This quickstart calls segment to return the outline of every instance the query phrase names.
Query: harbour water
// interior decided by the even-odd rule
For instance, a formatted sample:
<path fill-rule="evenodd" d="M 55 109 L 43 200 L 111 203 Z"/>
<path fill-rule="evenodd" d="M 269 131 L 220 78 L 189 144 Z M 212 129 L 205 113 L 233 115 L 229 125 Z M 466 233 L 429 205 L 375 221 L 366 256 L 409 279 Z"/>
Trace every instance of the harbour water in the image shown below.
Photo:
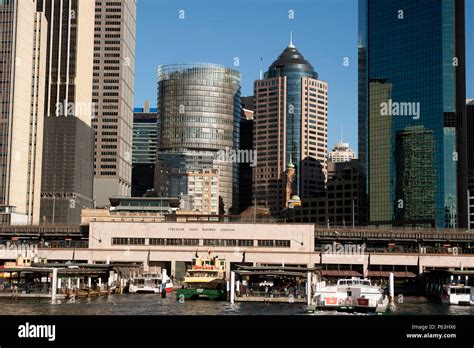
<path fill-rule="evenodd" d="M 270 304 L 258 303 L 237 303 L 233 304 L 223 301 L 186 301 L 182 303 L 176 301 L 174 293 L 164 299 L 154 294 L 125 294 L 96 298 L 82 298 L 72 302 L 64 300 L 59 300 L 54 304 L 48 299 L 24 299 L 18 300 L 0 299 L 1 315 L 8 315 L 376 315 L 374 314 L 350 314 L 327 311 L 320 311 L 313 314 L 307 314 L 305 305 L 297 304 L 274 303 Z M 450 306 L 434 303 L 423 297 L 405 297 L 402 303 L 397 303 L 394 309 L 388 311 L 383 315 L 474 315 L 474 307 Z"/>

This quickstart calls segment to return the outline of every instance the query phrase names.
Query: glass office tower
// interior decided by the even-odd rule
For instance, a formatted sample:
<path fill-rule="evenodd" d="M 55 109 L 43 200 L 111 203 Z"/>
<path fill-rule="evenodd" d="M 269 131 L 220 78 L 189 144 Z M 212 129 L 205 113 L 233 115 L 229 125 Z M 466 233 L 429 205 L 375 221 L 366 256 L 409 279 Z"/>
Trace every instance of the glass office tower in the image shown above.
<path fill-rule="evenodd" d="M 275 215 L 280 214 L 288 205 L 286 187 L 286 171 L 290 163 L 296 168 L 292 193 L 302 200 L 311 198 L 325 190 L 327 163 L 328 86 L 328 82 L 318 80 L 318 74 L 297 48 L 291 42 L 270 66 L 262 79 L 254 82 L 255 111 L 254 116 L 254 147 L 257 157 L 253 178 L 254 198 L 259 205 L 264 205 Z"/>
<path fill-rule="evenodd" d="M 132 164 L 132 197 L 141 197 L 149 191 L 154 189 L 154 178 L 156 159 L 156 155 L 158 140 L 157 136 L 159 131 L 157 108 L 150 108 L 148 100 L 143 108 L 134 108 L 133 131 Z"/>
<path fill-rule="evenodd" d="M 467 200 L 465 82 L 464 0 L 359 0 L 359 152 L 366 178 L 370 224 L 432 226 L 440 228 L 452 228 L 465 227 L 467 218 L 466 204 Z"/>
<path fill-rule="evenodd" d="M 313 67 L 291 43 L 282 53 L 275 62 L 274 61 L 265 74 L 265 79 L 269 79 L 282 77 L 286 77 L 286 111 L 289 117 L 286 117 L 286 158 L 290 159 L 297 164 L 296 168 L 297 172 L 295 186 L 296 190 L 295 194 L 301 196 L 303 192 L 300 192 L 302 173 L 302 166 L 298 164 L 302 161 L 301 147 L 302 149 L 302 136 L 301 132 L 302 126 L 302 103 L 304 91 L 302 83 L 303 78 L 308 78 L 318 80 L 318 76 Z"/>
<path fill-rule="evenodd" d="M 240 92 L 240 75 L 238 71 L 214 64 L 202 63 L 190 64 L 182 64 L 160 65 L 158 72 L 158 114 L 160 125 L 160 138 L 155 182 L 158 193 L 163 196 L 179 194 L 188 195 L 186 183 L 176 184 L 176 180 L 187 180 L 185 173 L 194 173 L 217 168 L 219 177 L 219 192 L 221 200 L 221 213 L 238 212 L 238 163 L 222 155 L 223 152 L 228 153 L 239 148 L 239 128 L 241 107 Z M 173 192 L 172 187 L 180 187 L 181 192 Z M 195 195 L 205 194 L 194 192 Z"/>

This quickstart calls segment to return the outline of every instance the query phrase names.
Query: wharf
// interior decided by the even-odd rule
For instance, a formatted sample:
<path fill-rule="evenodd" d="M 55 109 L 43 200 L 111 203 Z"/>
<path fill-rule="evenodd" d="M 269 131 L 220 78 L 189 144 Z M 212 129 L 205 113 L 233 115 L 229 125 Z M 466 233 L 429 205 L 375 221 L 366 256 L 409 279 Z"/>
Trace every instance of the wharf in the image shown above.
<path fill-rule="evenodd" d="M 14 299 L 27 298 L 36 298 L 67 299 L 85 297 L 107 296 L 113 292 L 121 294 L 128 277 L 139 271 L 139 266 L 114 264 L 115 265 L 103 264 L 99 265 L 89 264 L 69 264 L 40 264 L 24 267 L 18 267 L 0 268 L 0 274 L 2 281 L 0 284 L 0 298 L 10 298 Z"/>
<path fill-rule="evenodd" d="M 237 265 L 237 269 L 231 272 L 230 291 L 230 303 L 239 302 L 283 303 L 309 303 L 312 296 L 313 285 L 320 279 L 320 268 L 315 268 L 275 266 L 255 266 Z"/>

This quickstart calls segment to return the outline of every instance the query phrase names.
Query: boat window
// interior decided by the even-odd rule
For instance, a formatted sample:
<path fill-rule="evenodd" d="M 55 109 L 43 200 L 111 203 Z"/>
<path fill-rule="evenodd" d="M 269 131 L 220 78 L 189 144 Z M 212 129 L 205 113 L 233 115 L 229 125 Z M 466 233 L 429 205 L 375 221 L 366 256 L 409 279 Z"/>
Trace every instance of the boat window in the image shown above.
<path fill-rule="evenodd" d="M 451 291 L 451 293 L 458 294 L 468 294 L 470 293 L 470 289 L 466 288 L 452 288 Z"/>

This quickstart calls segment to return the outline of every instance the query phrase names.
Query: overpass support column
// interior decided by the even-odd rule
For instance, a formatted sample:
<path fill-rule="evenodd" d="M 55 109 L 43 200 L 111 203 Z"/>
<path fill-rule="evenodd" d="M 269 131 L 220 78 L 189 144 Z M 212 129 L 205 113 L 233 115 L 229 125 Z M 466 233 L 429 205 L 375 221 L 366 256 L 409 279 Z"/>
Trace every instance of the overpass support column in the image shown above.
<path fill-rule="evenodd" d="M 369 258 L 370 256 L 366 257 L 364 257 L 363 264 L 363 274 L 364 278 L 367 278 L 369 275 Z"/>
<path fill-rule="evenodd" d="M 54 268 L 52 273 L 51 286 L 52 300 L 55 301 L 57 297 L 57 291 L 58 273 L 58 269 L 56 268 Z"/>
<path fill-rule="evenodd" d="M 230 270 L 231 266 L 231 262 L 226 260 L 226 275 L 225 275 L 227 280 L 230 280 L 230 274 L 231 276 Z"/>
<path fill-rule="evenodd" d="M 235 300 L 235 272 L 233 271 L 231 272 L 230 289 L 230 300 L 231 304 L 234 304 Z"/>
<path fill-rule="evenodd" d="M 171 267 L 170 272 L 171 272 L 170 276 L 174 279 L 176 276 L 176 262 L 177 261 L 173 260 L 171 262 Z"/>

